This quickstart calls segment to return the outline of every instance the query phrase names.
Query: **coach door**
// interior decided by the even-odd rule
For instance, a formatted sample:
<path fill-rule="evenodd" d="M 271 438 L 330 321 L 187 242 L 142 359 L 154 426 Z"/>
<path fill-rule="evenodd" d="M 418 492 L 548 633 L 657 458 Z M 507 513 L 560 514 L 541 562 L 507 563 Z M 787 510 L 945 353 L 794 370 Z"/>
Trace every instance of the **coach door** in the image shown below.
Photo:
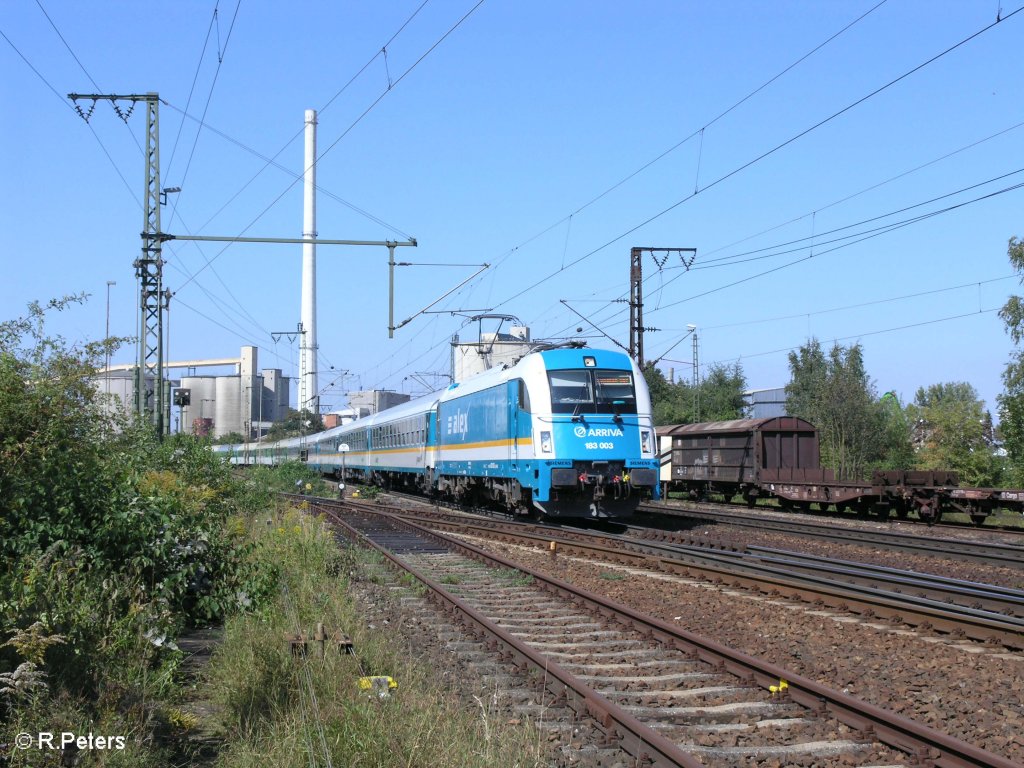
<path fill-rule="evenodd" d="M 516 379 L 508 383 L 509 423 L 510 440 L 509 445 L 509 460 L 514 470 L 519 471 L 518 463 L 520 459 L 520 449 L 519 440 L 523 430 L 529 428 L 529 399 L 525 381 L 521 379 Z"/>

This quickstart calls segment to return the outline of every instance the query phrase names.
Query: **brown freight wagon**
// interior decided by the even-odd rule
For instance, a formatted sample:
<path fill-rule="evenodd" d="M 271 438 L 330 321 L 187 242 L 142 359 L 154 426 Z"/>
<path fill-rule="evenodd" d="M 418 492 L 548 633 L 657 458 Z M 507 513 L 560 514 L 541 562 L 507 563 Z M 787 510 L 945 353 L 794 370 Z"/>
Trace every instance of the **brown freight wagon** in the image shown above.
<path fill-rule="evenodd" d="M 938 470 L 875 470 L 869 483 L 836 479 L 833 470 L 821 467 L 818 431 L 811 423 L 797 417 L 785 416 L 759 419 L 748 419 L 658 427 L 662 488 L 665 499 L 670 492 L 684 492 L 693 500 L 708 498 L 709 493 L 722 495 L 729 501 L 743 499 L 752 506 L 760 498 L 774 498 L 785 508 L 806 510 L 814 503 L 823 509 L 833 505 L 839 512 L 851 507 L 859 512 L 873 512 L 887 519 L 891 511 L 903 519 L 913 510 L 922 521 L 936 522 L 946 510 L 967 513 L 975 523 L 980 523 L 997 508 L 1024 513 L 1024 490 L 960 487 L 957 472 Z"/>
<path fill-rule="evenodd" d="M 711 493 L 720 494 L 730 500 L 741 498 L 753 505 L 759 497 L 776 497 L 785 505 L 807 508 L 811 503 L 834 504 L 840 509 L 852 505 L 868 507 L 878 502 L 877 490 L 870 484 L 836 482 L 833 470 L 821 467 L 818 432 L 815 426 L 798 417 L 776 417 L 666 426 L 657 428 L 661 453 L 663 490 L 685 491 L 692 499 L 703 498 Z"/>

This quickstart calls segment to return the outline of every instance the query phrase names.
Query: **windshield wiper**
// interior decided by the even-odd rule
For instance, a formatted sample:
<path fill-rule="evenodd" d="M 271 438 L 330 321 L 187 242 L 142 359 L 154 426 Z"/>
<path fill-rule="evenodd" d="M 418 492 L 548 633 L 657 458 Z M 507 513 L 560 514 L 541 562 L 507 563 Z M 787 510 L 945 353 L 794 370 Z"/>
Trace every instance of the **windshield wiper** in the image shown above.
<path fill-rule="evenodd" d="M 621 413 L 621 409 L 625 404 L 625 400 L 613 400 L 611 404 L 612 404 L 614 414 L 613 417 L 613 421 L 617 423 L 621 424 L 623 421 Z"/>
<path fill-rule="evenodd" d="M 573 411 L 571 420 L 574 422 L 578 421 L 585 422 L 585 420 L 581 413 L 582 402 L 578 402 L 575 406 Z"/>

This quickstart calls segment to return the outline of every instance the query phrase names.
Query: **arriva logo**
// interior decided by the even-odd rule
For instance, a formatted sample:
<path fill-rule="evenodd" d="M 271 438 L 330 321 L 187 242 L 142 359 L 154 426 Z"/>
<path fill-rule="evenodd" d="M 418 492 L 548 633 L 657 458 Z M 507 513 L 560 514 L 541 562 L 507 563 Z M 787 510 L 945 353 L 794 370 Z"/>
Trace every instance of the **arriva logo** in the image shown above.
<path fill-rule="evenodd" d="M 579 438 L 582 438 L 586 436 L 587 430 L 585 426 L 581 425 L 577 425 L 574 429 L 574 435 Z"/>
<path fill-rule="evenodd" d="M 622 437 L 625 433 L 619 428 L 591 428 L 585 432 L 587 437 Z M 582 427 L 577 427 L 575 433 L 579 436 L 583 436 L 580 431 Z"/>

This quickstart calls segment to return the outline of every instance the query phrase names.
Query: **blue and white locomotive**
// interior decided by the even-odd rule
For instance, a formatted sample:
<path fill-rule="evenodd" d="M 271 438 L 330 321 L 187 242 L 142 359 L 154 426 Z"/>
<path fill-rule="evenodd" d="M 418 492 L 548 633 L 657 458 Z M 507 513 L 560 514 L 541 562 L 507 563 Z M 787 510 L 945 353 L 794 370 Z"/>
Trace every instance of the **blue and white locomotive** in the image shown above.
<path fill-rule="evenodd" d="M 473 504 L 497 506 L 523 514 L 539 514 L 554 517 L 621 517 L 630 515 L 641 500 L 660 498 L 657 444 L 648 389 L 639 369 L 624 352 L 580 348 L 564 348 L 530 352 L 513 365 L 493 368 L 438 392 L 318 434 L 271 443 L 215 447 L 237 464 L 303 460 L 323 473 Z"/>

